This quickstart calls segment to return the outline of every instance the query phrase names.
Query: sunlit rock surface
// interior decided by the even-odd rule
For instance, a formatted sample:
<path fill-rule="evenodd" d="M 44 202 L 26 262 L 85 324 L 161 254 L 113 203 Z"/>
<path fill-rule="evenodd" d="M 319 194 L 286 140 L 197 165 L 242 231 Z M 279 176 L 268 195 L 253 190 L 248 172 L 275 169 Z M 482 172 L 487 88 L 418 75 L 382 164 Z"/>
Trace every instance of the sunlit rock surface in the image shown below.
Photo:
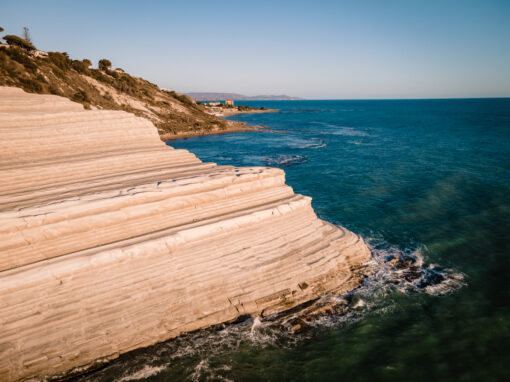
<path fill-rule="evenodd" d="M 155 127 L 149 121 L 121 111 L 86 111 L 81 105 L 57 96 L 27 94 L 18 88 L 0 88 L 0 380 L 14 380 L 64 372 L 74 368 L 117 357 L 121 353 L 169 339 L 185 332 L 236 319 L 241 315 L 264 316 L 287 309 L 326 293 L 353 289 L 360 281 L 354 270 L 371 255 L 359 236 L 318 219 L 311 207 L 311 198 L 295 194 L 286 184 L 283 170 L 263 167 L 231 167 L 202 162 L 188 151 L 172 149 L 160 141 Z"/>

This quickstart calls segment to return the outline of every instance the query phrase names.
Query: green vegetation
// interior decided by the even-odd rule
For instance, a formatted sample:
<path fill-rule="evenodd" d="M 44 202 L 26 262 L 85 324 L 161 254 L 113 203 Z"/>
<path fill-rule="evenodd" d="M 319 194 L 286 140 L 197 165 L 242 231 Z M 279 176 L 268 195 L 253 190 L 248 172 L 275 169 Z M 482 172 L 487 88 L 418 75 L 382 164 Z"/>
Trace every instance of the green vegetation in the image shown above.
<path fill-rule="evenodd" d="M 92 69 L 90 59 L 72 60 L 66 52 L 49 52 L 47 57 L 37 57 L 32 55 L 30 51 L 12 42 L 9 47 L 0 47 L 0 86 L 13 86 L 22 88 L 26 91 L 35 93 L 60 95 L 81 103 L 87 108 L 122 110 L 147 118 L 155 124 L 160 134 L 170 134 L 196 132 L 205 132 L 215 129 L 225 129 L 233 123 L 208 114 L 188 96 L 164 90 L 144 79 L 133 77 L 121 70 L 111 70 L 111 61 L 104 59 L 99 61 L 99 69 Z"/>
<path fill-rule="evenodd" d="M 241 105 L 239 105 L 237 106 L 238 110 L 243 111 L 261 110 L 268 110 L 264 107 L 261 107 L 259 108 L 247 106 Z"/>
<path fill-rule="evenodd" d="M 98 63 L 98 69 L 102 71 L 108 71 L 111 67 L 112 65 L 110 61 L 106 59 L 100 59 Z"/>
<path fill-rule="evenodd" d="M 89 65 L 84 61 L 88 61 L 91 62 L 88 60 L 73 60 L 71 65 L 73 69 L 80 73 L 88 73 L 90 65 Z"/>
<path fill-rule="evenodd" d="M 3 37 L 6 42 L 10 45 L 17 46 L 25 50 L 30 51 L 35 50 L 35 47 L 29 42 L 25 40 L 24 39 L 14 35 L 7 35 Z"/>
<path fill-rule="evenodd" d="M 174 92 L 174 97 L 181 101 L 181 102 L 190 106 L 192 106 L 196 104 L 194 100 L 190 97 L 186 95 L 179 94 Z"/>
<path fill-rule="evenodd" d="M 73 101 L 83 103 L 90 103 L 90 100 L 87 93 L 83 90 L 80 90 L 74 94 L 71 98 Z"/>
<path fill-rule="evenodd" d="M 61 70 L 64 71 L 71 69 L 72 65 L 72 61 L 67 54 L 68 53 L 52 52 L 48 52 L 48 60 L 50 61 L 57 67 Z"/>

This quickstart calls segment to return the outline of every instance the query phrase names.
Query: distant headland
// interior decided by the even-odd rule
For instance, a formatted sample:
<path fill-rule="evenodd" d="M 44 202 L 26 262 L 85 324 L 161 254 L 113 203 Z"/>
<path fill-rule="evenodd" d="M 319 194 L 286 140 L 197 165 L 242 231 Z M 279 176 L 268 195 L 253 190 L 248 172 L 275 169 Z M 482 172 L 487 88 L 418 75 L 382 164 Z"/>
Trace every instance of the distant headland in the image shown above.
<path fill-rule="evenodd" d="M 227 99 L 240 100 L 300 100 L 304 100 L 304 98 L 296 97 L 285 95 L 266 95 L 248 96 L 235 93 L 206 92 L 190 92 L 185 94 L 197 101 L 214 101 Z"/>

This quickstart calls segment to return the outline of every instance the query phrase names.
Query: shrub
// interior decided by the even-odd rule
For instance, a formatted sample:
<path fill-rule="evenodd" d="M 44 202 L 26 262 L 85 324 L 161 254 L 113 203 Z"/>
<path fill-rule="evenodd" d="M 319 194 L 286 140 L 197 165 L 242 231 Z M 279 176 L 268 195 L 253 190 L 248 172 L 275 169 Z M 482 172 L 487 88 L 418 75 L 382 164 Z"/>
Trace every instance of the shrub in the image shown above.
<path fill-rule="evenodd" d="M 78 72 L 81 73 L 87 73 L 89 65 L 86 65 L 88 64 L 84 62 L 85 60 L 82 61 L 78 60 L 73 60 L 72 63 L 72 68 Z"/>
<path fill-rule="evenodd" d="M 174 92 L 173 96 L 184 104 L 192 106 L 195 105 L 195 101 L 190 97 L 186 95 L 179 94 Z"/>
<path fill-rule="evenodd" d="M 73 101 L 83 103 L 90 103 L 90 99 L 87 93 L 83 90 L 79 90 L 79 91 L 74 94 L 73 93 L 72 99 Z"/>
<path fill-rule="evenodd" d="M 120 75 L 117 73 L 116 79 L 117 77 L 118 79 L 113 85 L 116 89 L 122 92 L 124 92 L 135 96 L 139 94 L 139 89 L 137 85 L 137 82 L 133 78 L 128 75 Z"/>
<path fill-rule="evenodd" d="M 26 50 L 29 51 L 35 50 L 35 47 L 29 42 L 25 40 L 24 39 L 14 35 L 6 35 L 5 37 L 4 35 L 4 40 L 10 45 L 14 45 Z"/>
<path fill-rule="evenodd" d="M 23 78 L 23 77 L 18 80 L 21 82 L 23 89 L 29 92 L 42 93 L 44 92 L 44 86 L 38 81 L 34 79 L 30 78 Z"/>
<path fill-rule="evenodd" d="M 98 69 L 104 71 L 108 71 L 111 67 L 112 65 L 110 61 L 106 59 L 100 59 L 98 63 Z"/>
<path fill-rule="evenodd" d="M 91 67 L 90 66 L 92 65 L 92 62 L 88 59 L 83 59 L 82 62 L 86 65 L 87 69 Z"/>
<path fill-rule="evenodd" d="M 37 70 L 37 66 L 34 63 L 31 58 L 27 56 L 24 50 L 14 46 L 7 50 L 6 51 L 6 52 L 13 60 L 18 62 L 22 64 L 26 69 L 27 70 L 31 72 L 35 72 Z"/>
<path fill-rule="evenodd" d="M 37 81 L 41 83 L 47 83 L 47 81 L 45 77 L 41 74 L 38 74 L 36 78 Z"/>
<path fill-rule="evenodd" d="M 48 59 L 56 66 L 60 69 L 64 71 L 66 71 L 70 69 L 72 65 L 72 60 L 68 57 L 67 53 L 53 52 L 48 52 Z"/>
<path fill-rule="evenodd" d="M 53 84 L 50 84 L 49 88 L 49 92 L 52 94 L 56 95 L 63 96 L 63 93 L 59 90 L 60 89 Z"/>

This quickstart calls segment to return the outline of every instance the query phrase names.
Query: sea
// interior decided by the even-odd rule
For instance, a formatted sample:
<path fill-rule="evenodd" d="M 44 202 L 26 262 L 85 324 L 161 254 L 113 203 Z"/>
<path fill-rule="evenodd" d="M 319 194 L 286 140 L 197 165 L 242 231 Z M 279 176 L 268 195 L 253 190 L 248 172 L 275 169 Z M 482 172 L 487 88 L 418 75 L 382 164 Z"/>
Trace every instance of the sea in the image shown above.
<path fill-rule="evenodd" d="M 235 115 L 229 118 L 253 125 L 267 126 L 267 130 L 196 137 L 166 142 L 171 146 L 190 150 L 203 161 L 236 166 L 270 166 L 284 169 L 287 183 L 298 193 L 311 196 L 314 209 L 321 219 L 347 228 L 362 236 L 371 248 L 374 271 L 356 291 L 340 296 L 330 296 L 347 308 L 334 315 L 310 318 L 306 331 L 293 335 L 269 319 L 249 318 L 243 321 L 184 335 L 176 339 L 124 355 L 101 369 L 76 379 L 80 381 L 495 381 L 510 380 L 510 100 L 502 99 L 244 101 L 239 103 L 249 106 L 279 109 L 276 113 Z M 406 259 L 408 267 L 397 266 L 388 260 L 397 257 Z"/>

